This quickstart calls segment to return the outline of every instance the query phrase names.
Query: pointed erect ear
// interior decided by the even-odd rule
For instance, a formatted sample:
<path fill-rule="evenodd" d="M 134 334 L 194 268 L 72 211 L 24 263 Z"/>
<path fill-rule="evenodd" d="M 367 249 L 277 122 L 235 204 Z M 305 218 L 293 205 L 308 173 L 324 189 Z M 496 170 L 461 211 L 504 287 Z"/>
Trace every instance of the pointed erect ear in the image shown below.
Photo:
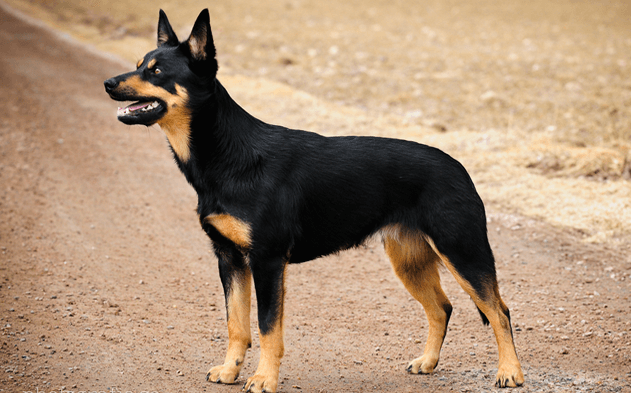
<path fill-rule="evenodd" d="M 176 46 L 179 44 L 179 40 L 173 30 L 167 17 L 162 8 L 159 13 L 159 18 L 157 40 L 157 46 L 160 47 L 164 45 L 171 46 Z"/>
<path fill-rule="evenodd" d="M 215 59 L 216 53 L 212 35 L 208 9 L 204 9 L 199 15 L 194 25 L 190 36 L 186 42 L 191 56 L 194 60 L 199 61 L 211 60 Z"/>

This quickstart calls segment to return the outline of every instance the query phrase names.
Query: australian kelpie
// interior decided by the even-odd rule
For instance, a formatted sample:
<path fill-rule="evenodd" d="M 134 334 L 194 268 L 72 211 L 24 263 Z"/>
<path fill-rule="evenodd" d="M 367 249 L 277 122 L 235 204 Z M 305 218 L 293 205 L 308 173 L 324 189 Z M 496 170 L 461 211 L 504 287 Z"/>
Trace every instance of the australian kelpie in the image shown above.
<path fill-rule="evenodd" d="M 509 310 L 499 295 L 494 258 L 488 241 L 484 206 L 467 172 L 461 164 L 438 149 L 409 141 L 372 137 L 328 137 L 265 123 L 250 115 L 233 100 L 216 77 L 218 69 L 208 10 L 200 13 L 187 40 L 180 43 L 165 14 L 161 9 L 158 26 L 157 48 L 138 61 L 136 70 L 104 81 L 106 90 L 113 100 L 136 102 L 118 110 L 118 119 L 125 124 L 159 125 L 165 133 L 177 164 L 197 193 L 200 224 L 210 238 L 217 258 L 225 295 L 229 341 L 224 364 L 209 369 L 207 380 L 220 383 L 234 383 L 240 372 L 247 349 L 251 346 L 250 315 L 252 280 L 256 292 L 261 353 L 257 371 L 245 383 L 244 390 L 254 392 L 276 392 L 283 350 L 284 281 L 287 264 L 303 262 L 360 245 L 375 234 L 381 237 L 394 270 L 412 296 L 424 306 L 429 322 L 429 332 L 423 355 L 411 361 L 406 370 L 414 374 L 430 373 L 437 366 L 452 307 L 440 284 L 439 266 L 444 265 L 473 300 L 486 324 L 491 324 L 499 347 L 499 362 L 496 387 L 522 386 L 524 379 L 514 346 Z"/>

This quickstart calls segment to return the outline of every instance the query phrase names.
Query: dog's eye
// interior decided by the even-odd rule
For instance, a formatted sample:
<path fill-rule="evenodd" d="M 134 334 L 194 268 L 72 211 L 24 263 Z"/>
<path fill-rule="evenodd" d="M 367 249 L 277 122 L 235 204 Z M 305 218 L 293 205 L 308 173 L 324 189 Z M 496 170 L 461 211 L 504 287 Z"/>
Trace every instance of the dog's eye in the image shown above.
<path fill-rule="evenodd" d="M 158 68 L 155 68 L 154 70 L 154 74 L 160 74 L 161 72 L 162 71 Z"/>

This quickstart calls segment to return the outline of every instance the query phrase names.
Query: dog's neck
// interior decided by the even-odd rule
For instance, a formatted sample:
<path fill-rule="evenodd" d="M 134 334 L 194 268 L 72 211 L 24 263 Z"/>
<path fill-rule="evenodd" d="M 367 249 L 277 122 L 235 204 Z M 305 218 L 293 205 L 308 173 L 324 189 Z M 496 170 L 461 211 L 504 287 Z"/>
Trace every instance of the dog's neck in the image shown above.
<path fill-rule="evenodd" d="M 256 176 L 257 166 L 261 164 L 261 152 L 265 149 L 266 141 L 270 134 L 263 130 L 272 130 L 273 126 L 261 127 L 264 123 L 249 114 L 234 101 L 219 81 L 215 80 L 212 94 L 202 99 L 190 96 L 191 113 L 187 140 L 172 141 L 166 128 L 169 141 L 180 169 L 198 194 L 212 192 L 220 188 L 223 180 L 229 176 L 247 178 Z M 187 149 L 182 149 L 180 142 L 187 144 Z M 188 154 L 182 155 L 185 150 Z"/>

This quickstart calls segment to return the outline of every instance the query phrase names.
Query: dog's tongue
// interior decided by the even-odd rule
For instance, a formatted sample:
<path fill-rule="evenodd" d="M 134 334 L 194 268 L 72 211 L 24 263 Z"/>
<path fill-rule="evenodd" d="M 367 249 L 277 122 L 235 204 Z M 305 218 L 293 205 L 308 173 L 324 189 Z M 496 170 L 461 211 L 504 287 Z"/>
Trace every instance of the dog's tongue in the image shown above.
<path fill-rule="evenodd" d="M 130 111 L 135 111 L 144 107 L 150 104 L 146 102 L 144 103 L 139 103 L 135 105 L 131 105 L 127 107 Z"/>
<path fill-rule="evenodd" d="M 124 108 L 119 107 L 117 112 L 117 116 L 124 116 L 138 113 L 139 112 L 148 112 L 153 110 L 158 107 L 159 107 L 159 103 L 156 101 L 152 102 L 138 102 L 130 105 Z"/>

